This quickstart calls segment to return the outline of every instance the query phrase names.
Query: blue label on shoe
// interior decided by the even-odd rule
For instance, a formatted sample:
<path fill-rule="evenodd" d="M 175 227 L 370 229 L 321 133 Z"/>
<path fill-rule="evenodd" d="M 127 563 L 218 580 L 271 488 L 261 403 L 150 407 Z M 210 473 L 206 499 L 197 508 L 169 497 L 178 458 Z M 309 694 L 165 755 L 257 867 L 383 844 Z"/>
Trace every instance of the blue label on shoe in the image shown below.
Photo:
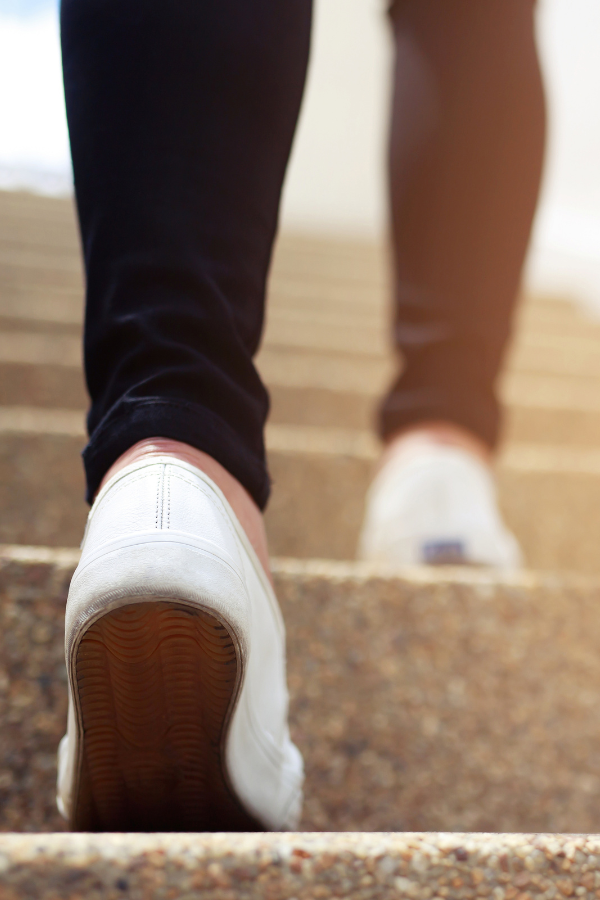
<path fill-rule="evenodd" d="M 423 562 L 429 565 L 459 565 L 467 562 L 464 544 L 460 541 L 436 541 L 426 543 L 422 545 Z"/>

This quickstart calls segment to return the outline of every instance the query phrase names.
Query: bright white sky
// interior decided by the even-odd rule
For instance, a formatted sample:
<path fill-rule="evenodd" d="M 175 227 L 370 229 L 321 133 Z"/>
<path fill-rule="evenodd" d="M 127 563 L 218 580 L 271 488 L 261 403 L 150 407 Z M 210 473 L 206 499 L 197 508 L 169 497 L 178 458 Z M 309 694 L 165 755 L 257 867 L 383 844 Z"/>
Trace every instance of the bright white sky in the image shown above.
<path fill-rule="evenodd" d="M 284 225 L 307 230 L 377 236 L 385 229 L 384 155 L 388 104 L 390 51 L 382 0 L 317 0 L 312 60 L 307 93 L 286 186 L 282 216 Z M 549 91 L 551 131 L 545 195 L 538 221 L 531 277 L 538 287 L 570 288 L 600 307 L 600 122 L 600 3 L 596 0 L 539 0 L 540 43 Z M 27 185 L 52 192 L 68 190 L 70 169 L 61 82 L 56 0 L 0 0 L 0 186 Z"/>
<path fill-rule="evenodd" d="M 57 14 L 55 4 L 46 0 L 0 0 L 0 186 L 18 186 L 20 182 L 51 191 L 68 190 L 70 181 L 70 162 L 62 86 Z"/>

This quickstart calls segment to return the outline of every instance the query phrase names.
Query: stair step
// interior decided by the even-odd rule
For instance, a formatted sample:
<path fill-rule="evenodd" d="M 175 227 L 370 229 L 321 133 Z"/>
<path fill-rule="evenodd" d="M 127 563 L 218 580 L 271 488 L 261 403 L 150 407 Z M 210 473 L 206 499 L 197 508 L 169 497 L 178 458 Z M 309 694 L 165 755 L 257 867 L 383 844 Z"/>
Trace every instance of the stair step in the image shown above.
<path fill-rule="evenodd" d="M 276 308 L 269 313 L 264 342 L 264 347 L 283 347 L 354 355 L 359 361 L 362 357 L 387 359 L 392 353 L 391 336 L 383 321 L 378 322 L 365 316 L 355 317 L 343 311 L 335 314 L 305 309 L 292 310 Z M 558 330 L 550 334 L 525 328 L 518 331 L 506 359 L 506 370 L 518 372 L 536 372 L 553 374 L 600 377 L 600 358 L 598 352 L 600 329 L 596 328 L 597 334 L 591 333 L 589 326 L 586 335 L 569 336 Z"/>
<path fill-rule="evenodd" d="M 373 430 L 381 394 L 388 379 L 378 376 L 380 391 L 374 391 L 362 377 L 365 370 L 352 367 L 353 375 L 349 379 L 330 358 L 321 373 L 313 368 L 314 359 L 288 357 L 286 369 L 264 366 L 265 354 L 260 360 L 264 376 L 267 371 L 271 402 L 270 422 L 276 424 L 343 428 L 357 430 Z M 600 431 L 600 379 L 580 378 L 569 379 L 547 376 L 509 374 L 504 377 L 501 392 L 508 405 L 505 410 L 504 443 L 515 442 L 586 445 L 598 446 Z M 82 415 L 89 404 L 80 365 L 70 367 L 66 353 L 58 364 L 45 364 L 43 352 L 39 353 L 37 362 L 32 361 L 39 346 L 33 340 L 24 361 L 2 362 L 0 339 L 0 406 L 23 406 L 80 410 Z M 17 347 L 10 347 L 6 355 L 18 361 Z M 51 358 L 57 355 L 53 348 Z"/>
<path fill-rule="evenodd" d="M 308 831 L 528 831 L 596 832 L 600 831 L 600 581 L 528 573 L 504 579 L 482 570 L 414 568 L 396 572 L 358 564 L 283 560 L 274 562 L 275 585 L 287 625 L 292 734 L 305 756 L 307 774 L 305 807 L 301 827 Z M 76 551 L 17 547 L 0 551 L 0 831 L 60 831 L 65 827 L 54 808 L 55 750 L 65 727 L 66 696 L 63 654 L 63 616 L 68 583 L 77 559 Z"/>
<path fill-rule="evenodd" d="M 338 559 L 350 559 L 355 556 L 364 503 L 376 456 L 375 443 L 366 433 L 364 442 L 344 430 L 304 429 L 272 426 L 267 431 L 269 462 L 274 488 L 265 516 L 271 551 L 276 554 L 298 557 L 325 556 Z M 519 539 L 528 565 L 535 568 L 600 573 L 600 456 L 597 449 L 537 444 L 512 444 L 500 458 L 497 468 L 498 493 L 501 507 L 507 522 Z"/>
<path fill-rule="evenodd" d="M 352 394 L 376 403 L 394 377 L 395 367 L 391 358 L 367 356 L 357 357 L 350 354 L 280 346 L 266 345 L 257 356 L 257 365 L 267 385 L 273 389 L 320 390 L 344 394 Z M 88 404 L 85 395 L 81 394 L 83 381 L 81 370 L 81 341 L 79 336 L 68 333 L 29 331 L 0 330 L 0 373 L 4 381 L 18 389 L 18 375 L 28 367 L 54 367 L 65 384 L 70 380 L 69 393 L 81 395 L 82 408 Z M 545 372 L 508 370 L 501 376 L 500 395 L 507 406 L 538 408 L 560 411 L 574 409 L 583 412 L 600 412 L 600 374 L 559 374 L 549 371 Z M 58 395 L 54 405 L 62 405 Z"/>
<path fill-rule="evenodd" d="M 77 411 L 81 420 L 84 418 L 84 410 L 88 408 L 89 401 L 85 387 L 83 375 L 80 368 L 73 369 L 63 366 L 26 363 L 4 363 L 0 361 L 0 407 L 19 406 L 33 408 L 65 408 Z"/>
<path fill-rule="evenodd" d="M 265 516 L 272 553 L 299 557 L 324 556 L 348 560 L 355 555 L 365 496 L 378 452 L 376 443 L 368 432 L 359 433 L 340 429 L 323 429 L 273 425 L 267 429 L 267 442 L 274 492 Z M 597 448 L 522 443 L 508 445 L 498 460 L 497 473 L 500 504 L 508 523 L 520 540 L 528 565 L 537 568 L 600 573 L 600 452 Z"/>
<path fill-rule="evenodd" d="M 582 395 L 573 390 L 572 395 L 553 391 L 553 384 L 541 385 L 537 382 L 528 387 L 521 383 L 520 397 L 515 396 L 513 404 L 504 410 L 503 441 L 505 446 L 515 443 L 534 443 L 599 447 L 600 443 L 600 382 L 597 391 L 591 391 L 589 381 L 585 381 L 586 390 Z M 271 424 L 343 428 L 362 431 L 373 431 L 375 426 L 379 397 L 322 388 L 284 387 L 270 383 L 271 408 L 269 420 Z M 36 382 L 39 397 L 48 398 L 51 392 L 45 389 L 47 381 Z M 0 366 L 0 401 L 11 402 L 3 399 L 1 371 Z M 58 400 L 61 396 L 57 391 L 52 393 Z M 587 408 L 582 409 L 588 399 L 590 403 Z"/>
<path fill-rule="evenodd" d="M 271 550 L 276 556 L 354 558 L 366 493 L 379 451 L 376 439 L 366 430 L 304 426 L 272 423 L 267 429 L 267 447 L 274 490 L 265 516 Z M 497 469 L 500 502 L 508 522 L 521 541 L 529 566 L 600 574 L 600 451 L 595 446 L 559 445 L 520 442 L 508 444 L 501 455 Z M 80 410 L 0 406 L 0 543 L 77 545 L 80 541 L 88 509 L 84 501 L 84 477 L 78 456 L 85 443 L 84 415 Z"/>
<path fill-rule="evenodd" d="M 383 897 L 402 897 L 419 900 L 435 897 L 462 900 L 488 896 L 498 900 L 564 897 L 596 898 L 600 875 L 600 840 L 597 836 L 553 834 L 287 834 L 55 835 L 8 835 L 0 837 L 0 891 L 7 897 L 35 897 L 41 900 L 79 900 L 82 896 L 94 900 L 124 896 L 145 898 L 204 897 L 214 900 L 292 900 L 326 900 L 337 896 L 355 900 L 379 900 Z"/>

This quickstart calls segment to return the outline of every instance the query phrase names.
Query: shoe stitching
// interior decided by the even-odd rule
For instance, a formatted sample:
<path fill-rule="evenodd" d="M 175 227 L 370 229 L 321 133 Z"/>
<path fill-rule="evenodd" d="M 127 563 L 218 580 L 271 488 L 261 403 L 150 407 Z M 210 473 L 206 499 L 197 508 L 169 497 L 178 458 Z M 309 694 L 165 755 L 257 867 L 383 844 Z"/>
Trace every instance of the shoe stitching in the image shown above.
<path fill-rule="evenodd" d="M 169 473 L 165 475 L 167 482 L 167 520 L 166 529 L 170 529 L 171 502 L 171 480 L 172 474 L 169 470 Z M 167 467 L 165 465 L 165 473 Z"/>
<path fill-rule="evenodd" d="M 162 512 L 162 502 L 161 491 L 163 476 L 162 471 L 157 481 L 156 501 L 155 514 L 155 526 L 156 530 L 160 530 L 159 511 Z"/>
<path fill-rule="evenodd" d="M 199 483 L 191 480 L 169 466 L 169 475 L 166 474 L 168 464 L 164 464 L 157 484 L 156 525 L 159 529 L 159 515 L 161 529 L 163 524 L 165 500 L 165 490 L 164 481 L 167 477 L 166 517 L 167 523 L 165 528 L 170 528 L 171 488 L 171 477 L 175 476 L 185 484 L 201 492 L 207 500 L 212 500 L 214 506 L 218 508 L 222 520 L 237 546 L 239 538 L 229 518 L 226 508 L 220 498 L 203 482 Z M 270 740 L 264 741 L 261 729 L 257 729 L 251 710 L 247 711 L 251 713 L 249 724 L 259 747 L 270 762 L 280 768 L 286 755 Z M 137 476 L 126 478 L 121 485 L 115 485 L 112 491 L 106 493 L 114 496 L 131 484 L 136 483 L 148 477 L 154 477 L 158 473 L 145 471 Z M 288 799 L 286 813 L 293 804 L 294 797 Z M 220 562 L 231 568 L 225 561 L 217 557 Z M 241 573 L 235 572 L 239 579 Z M 301 793 L 298 789 L 293 794 Z"/>
<path fill-rule="evenodd" d="M 212 500 L 218 507 L 222 517 L 232 536 L 237 539 L 239 539 L 231 523 L 226 510 L 221 500 L 215 492 L 211 491 L 204 481 L 197 479 L 201 482 L 201 486 L 197 483 L 184 476 L 178 471 L 175 463 L 158 463 L 154 462 L 150 464 L 154 466 L 160 465 L 163 470 L 168 466 L 171 470 L 171 475 L 175 477 L 199 491 L 208 499 Z M 149 472 L 144 469 L 140 474 L 133 473 L 125 476 L 110 489 L 104 496 L 100 504 L 96 509 L 92 508 L 90 515 L 100 509 L 108 497 L 114 497 L 132 484 L 144 479 L 156 476 L 157 472 Z M 159 486 L 161 478 L 159 475 Z"/>
<path fill-rule="evenodd" d="M 154 477 L 156 473 L 143 472 L 143 473 L 116 483 L 107 493 L 105 493 L 98 503 L 94 504 L 88 515 L 88 518 L 81 546 L 84 544 L 95 517 L 103 510 L 108 498 L 114 499 L 117 494 L 124 490 L 132 484 L 150 477 Z"/>
<path fill-rule="evenodd" d="M 161 488 L 160 499 L 160 528 L 162 531 L 164 527 L 165 509 L 165 486 L 166 466 L 163 465 L 161 469 L 160 484 Z"/>
<path fill-rule="evenodd" d="M 205 498 L 212 501 L 218 509 L 222 519 L 229 533 L 237 545 L 239 538 L 231 522 L 223 503 L 216 493 L 210 490 L 208 486 L 200 479 L 200 485 L 179 472 L 172 463 L 162 464 L 163 471 L 167 464 L 171 470 L 170 474 L 189 486 L 202 493 Z M 149 472 L 144 470 L 139 474 L 132 473 L 113 486 L 104 496 L 100 504 L 96 509 L 91 509 L 90 514 L 96 515 L 104 505 L 109 497 L 114 498 L 122 491 L 131 485 L 147 478 L 152 478 L 158 476 L 156 471 Z M 157 494 L 157 504 L 163 475 L 161 474 L 158 479 Z M 158 505 L 154 523 L 158 531 Z M 161 465 L 154 462 L 152 465 Z"/>

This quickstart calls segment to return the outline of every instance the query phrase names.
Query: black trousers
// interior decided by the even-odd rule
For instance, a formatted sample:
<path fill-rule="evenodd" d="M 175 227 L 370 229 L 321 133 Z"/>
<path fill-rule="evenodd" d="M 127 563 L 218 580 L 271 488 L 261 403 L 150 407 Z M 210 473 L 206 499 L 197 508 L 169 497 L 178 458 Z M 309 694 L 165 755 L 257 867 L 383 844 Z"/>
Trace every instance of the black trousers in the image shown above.
<path fill-rule="evenodd" d="M 270 490 L 262 435 L 269 399 L 252 363 L 261 336 L 266 281 L 277 224 L 280 193 L 301 100 L 308 57 L 311 20 L 311 0 L 107 0 L 62 0 L 61 21 L 66 99 L 87 283 L 85 362 L 91 405 L 88 421 L 90 439 L 84 454 L 90 501 L 109 466 L 136 441 L 157 435 L 183 441 L 211 454 L 243 484 L 262 508 Z M 396 339 L 403 361 L 402 373 L 381 407 L 382 436 L 419 421 L 437 419 L 457 422 L 493 445 L 497 438 L 499 417 L 494 382 L 508 333 L 538 190 L 544 138 L 544 104 L 533 34 L 533 0 L 397 0 L 390 11 L 397 47 L 390 152 L 390 201 L 396 274 Z"/>

